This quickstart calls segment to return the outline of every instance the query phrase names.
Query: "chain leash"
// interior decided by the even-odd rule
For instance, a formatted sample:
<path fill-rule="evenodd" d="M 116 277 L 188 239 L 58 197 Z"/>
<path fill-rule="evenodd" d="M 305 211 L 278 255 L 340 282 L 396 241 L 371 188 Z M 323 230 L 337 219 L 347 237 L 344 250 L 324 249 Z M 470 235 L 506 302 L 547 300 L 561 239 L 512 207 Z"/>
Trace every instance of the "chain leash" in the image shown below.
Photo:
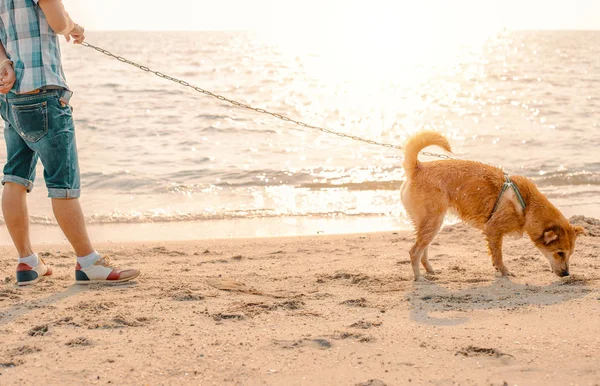
<path fill-rule="evenodd" d="M 299 121 L 293 119 L 281 114 L 271 112 L 262 108 L 258 108 L 233 100 L 191 84 L 183 80 L 175 78 L 161 72 L 153 70 L 146 66 L 137 63 L 120 56 L 116 55 L 109 51 L 100 47 L 91 44 L 83 41 L 81 45 L 85 47 L 91 48 L 103 54 L 135 67 L 141 70 L 155 75 L 161 78 L 171 81 L 192 89 L 200 93 L 210 96 L 238 107 L 254 111 L 261 114 L 266 114 L 286 122 L 290 122 L 302 127 L 345 138 L 377 146 L 400 150 L 404 150 L 403 146 L 385 143 L 335 131 L 321 127 L 312 125 Z M 421 151 L 421 155 L 434 157 L 442 159 L 456 159 L 449 155 Z"/>

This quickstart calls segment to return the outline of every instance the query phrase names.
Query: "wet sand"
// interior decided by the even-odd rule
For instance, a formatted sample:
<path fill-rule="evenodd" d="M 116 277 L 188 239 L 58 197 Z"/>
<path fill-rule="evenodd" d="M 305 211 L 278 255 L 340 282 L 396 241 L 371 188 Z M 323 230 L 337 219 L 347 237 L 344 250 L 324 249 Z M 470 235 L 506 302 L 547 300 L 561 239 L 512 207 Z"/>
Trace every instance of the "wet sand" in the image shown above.
<path fill-rule="evenodd" d="M 46 246 L 36 249 L 55 270 L 54 277 L 31 288 L 16 288 L 14 278 L 15 261 L 12 248 L 0 247 L 0 385 L 59 384 L 369 385 L 439 384 L 486 385 L 600 385 L 600 221 L 579 219 L 591 235 L 579 239 L 571 267 L 572 276 L 562 280 L 551 273 L 547 262 L 527 238 L 505 241 L 505 262 L 517 277 L 506 279 L 495 274 L 481 234 L 461 224 L 444 228 L 430 248 L 430 259 L 438 275 L 428 276 L 429 283 L 414 283 L 407 253 L 413 239 L 411 232 L 391 232 L 348 235 L 111 244 L 99 245 L 99 249 L 124 266 L 134 265 L 143 271 L 137 282 L 115 286 L 78 286 L 73 283 L 74 256 L 66 245 Z"/>

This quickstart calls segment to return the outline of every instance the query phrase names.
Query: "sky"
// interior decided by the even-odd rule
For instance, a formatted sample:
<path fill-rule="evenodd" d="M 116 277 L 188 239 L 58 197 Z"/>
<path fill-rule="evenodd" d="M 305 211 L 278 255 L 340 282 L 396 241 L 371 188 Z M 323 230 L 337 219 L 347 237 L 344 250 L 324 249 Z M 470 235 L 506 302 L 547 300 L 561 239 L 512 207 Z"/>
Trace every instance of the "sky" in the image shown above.
<path fill-rule="evenodd" d="M 332 32 L 342 34 L 355 31 L 374 30 L 383 33 L 399 33 L 440 32 L 454 30 L 471 33 L 487 32 L 491 30 L 510 29 L 600 29 L 600 0 L 209 0 L 104 0 L 100 1 L 82 0 L 63 0 L 65 6 L 75 21 L 90 30 L 248 30 L 294 35 L 328 33 Z"/>

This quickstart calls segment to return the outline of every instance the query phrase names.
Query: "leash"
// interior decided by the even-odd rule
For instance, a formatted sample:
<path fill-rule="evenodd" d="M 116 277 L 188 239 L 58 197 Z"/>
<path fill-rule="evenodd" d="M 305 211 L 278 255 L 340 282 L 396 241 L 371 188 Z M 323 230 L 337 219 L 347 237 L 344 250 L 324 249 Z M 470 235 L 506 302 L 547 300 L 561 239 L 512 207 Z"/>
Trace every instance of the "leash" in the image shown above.
<path fill-rule="evenodd" d="M 254 111 L 261 114 L 266 114 L 286 122 L 290 122 L 302 127 L 348 139 L 365 143 L 371 145 L 384 147 L 399 150 L 404 150 L 403 146 L 385 143 L 335 131 L 325 128 L 305 123 L 291 118 L 281 114 L 271 112 L 265 109 L 259 108 L 243 103 L 234 100 L 212 92 L 191 84 L 185 81 L 154 70 L 118 55 L 116 55 L 105 49 L 82 41 L 81 45 L 95 50 L 105 55 L 116 59 L 123 63 L 133 66 L 141 70 L 155 75 L 161 78 L 177 83 L 182 86 L 190 88 L 205 95 L 210 96 L 240 108 Z M 457 159 L 449 155 L 422 151 L 420 154 L 426 156 L 434 157 L 442 159 Z"/>

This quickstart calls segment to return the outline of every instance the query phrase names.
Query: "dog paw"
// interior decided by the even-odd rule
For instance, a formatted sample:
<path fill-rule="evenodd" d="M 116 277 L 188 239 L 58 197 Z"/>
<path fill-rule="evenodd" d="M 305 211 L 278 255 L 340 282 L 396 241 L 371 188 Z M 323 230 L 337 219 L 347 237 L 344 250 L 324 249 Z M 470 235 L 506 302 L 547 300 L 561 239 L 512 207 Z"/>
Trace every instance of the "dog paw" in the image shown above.
<path fill-rule="evenodd" d="M 511 277 L 517 277 L 512 273 L 510 272 L 506 266 L 499 266 L 501 267 L 496 267 L 496 269 L 502 276 Z"/>
<path fill-rule="evenodd" d="M 415 284 L 416 283 L 428 283 L 431 281 L 429 280 L 423 276 L 420 276 L 414 279 Z"/>
<path fill-rule="evenodd" d="M 506 268 L 505 267 L 500 271 L 502 275 L 502 276 L 507 277 L 516 277 L 516 275 L 514 274 Z"/>

